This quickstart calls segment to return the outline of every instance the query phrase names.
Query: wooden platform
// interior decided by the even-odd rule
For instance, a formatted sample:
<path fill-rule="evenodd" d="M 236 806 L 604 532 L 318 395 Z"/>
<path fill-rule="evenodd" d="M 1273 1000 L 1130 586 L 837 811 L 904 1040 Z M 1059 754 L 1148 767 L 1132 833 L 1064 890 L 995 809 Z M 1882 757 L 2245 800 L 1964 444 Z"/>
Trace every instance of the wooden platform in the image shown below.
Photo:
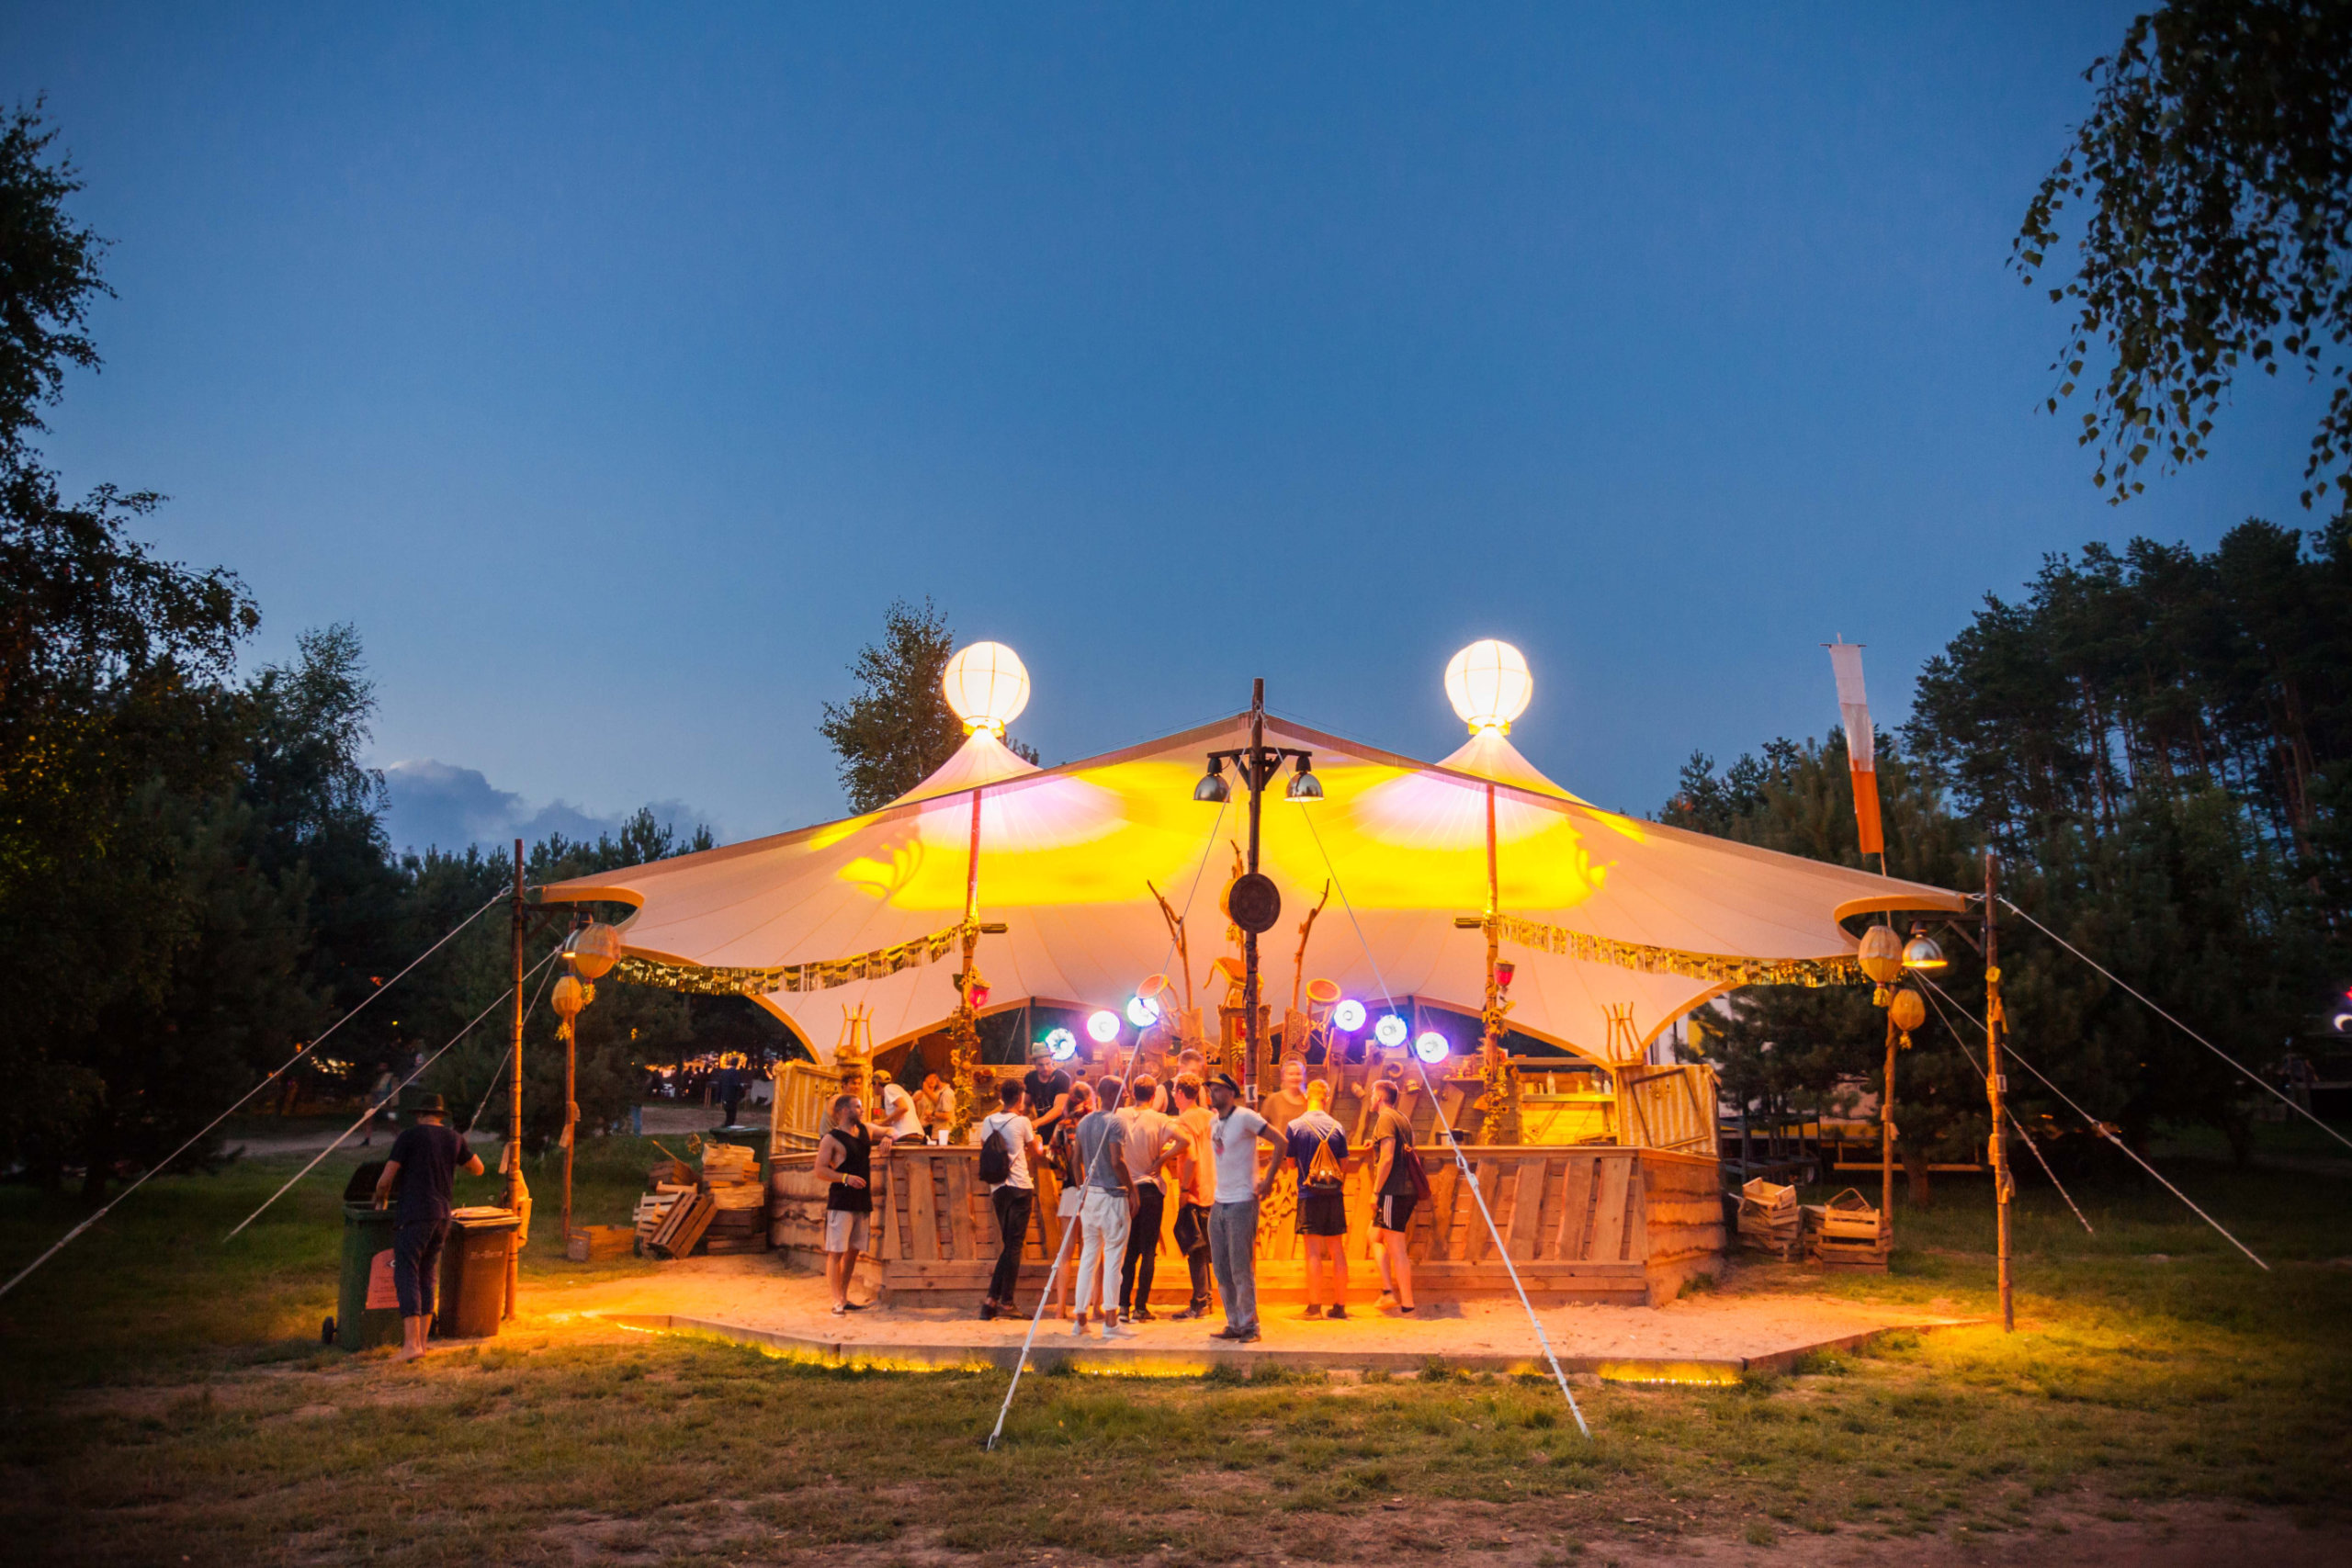
<path fill-rule="evenodd" d="M 1538 1303 L 1589 1302 L 1654 1305 L 1673 1299 L 1689 1276 L 1712 1270 L 1726 1242 L 1715 1159 L 1636 1147 L 1464 1146 L 1476 1191 L 1449 1151 L 1422 1150 L 1434 1197 L 1415 1214 L 1409 1235 L 1417 1298 L 1435 1302 L 1511 1294 L 1510 1269 Z M 977 1148 L 901 1145 L 876 1162 L 872 1253 L 861 1262 L 857 1276 L 888 1300 L 907 1292 L 947 1305 L 978 1304 L 1000 1251 L 992 1209 L 977 1175 Z M 812 1155 L 781 1155 L 772 1162 L 770 1218 L 774 1246 L 813 1254 L 821 1247 L 822 1190 L 811 1176 Z M 1285 1179 L 1268 1203 L 1261 1227 L 1257 1278 L 1261 1301 L 1304 1300 L 1302 1250 L 1292 1227 Z M 1370 1235 L 1370 1170 L 1360 1167 L 1348 1179 L 1350 1300 L 1372 1301 L 1379 1289 Z M 1023 1292 L 1040 1287 L 1061 1237 L 1053 1179 L 1045 1175 L 1023 1249 Z M 1187 1268 L 1170 1237 L 1175 1216 L 1172 1203 L 1164 1220 L 1152 1299 L 1154 1307 L 1182 1305 L 1190 1291 Z M 1477 1207 L 1481 1193 L 1495 1223 L 1491 1233 Z"/>

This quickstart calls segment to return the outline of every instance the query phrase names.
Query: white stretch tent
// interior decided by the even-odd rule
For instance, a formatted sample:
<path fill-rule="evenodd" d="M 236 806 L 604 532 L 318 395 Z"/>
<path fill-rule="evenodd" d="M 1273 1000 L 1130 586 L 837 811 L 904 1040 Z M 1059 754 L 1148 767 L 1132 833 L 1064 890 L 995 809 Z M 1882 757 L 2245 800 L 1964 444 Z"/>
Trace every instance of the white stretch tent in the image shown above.
<path fill-rule="evenodd" d="M 1261 863 L 1283 894 L 1283 920 L 1261 940 L 1265 1000 L 1287 999 L 1298 923 L 1335 871 L 1339 892 L 1314 928 L 1305 969 L 1370 1002 L 1411 996 L 1475 1015 L 1483 1004 L 1485 935 L 1453 923 L 1487 908 L 1486 791 L 1495 789 L 1501 910 L 1576 938 L 1554 952 L 1506 940 L 1502 954 L 1517 964 L 1511 1028 L 1601 1060 L 1613 1009 L 1630 1008 L 1633 1034 L 1645 1044 L 1682 1012 L 1755 975 L 1732 961 L 1849 963 L 1857 944 L 1838 921 L 1868 910 L 1964 910 L 1961 896 L 1601 811 L 1551 783 L 1491 728 L 1441 763 L 1426 764 L 1269 717 L 1265 743 L 1310 750 L 1325 799 L 1294 804 L 1278 778 L 1265 795 Z M 1224 809 L 1193 800 L 1207 752 L 1248 744 L 1247 715 L 1046 771 L 1032 769 L 983 729 L 919 788 L 873 814 L 547 886 L 548 901 L 618 900 L 637 907 L 620 931 L 629 954 L 661 964 L 748 971 L 846 958 L 947 931 L 963 919 L 974 790 L 979 790 L 978 918 L 1009 930 L 981 937 L 977 967 L 991 987 L 987 1012 L 1037 1002 L 1119 1009 L 1145 976 L 1176 970 L 1167 929 L 1148 882 L 1185 908 L 1195 1001 L 1212 1009 L 1225 995 L 1207 971 L 1228 949 L 1218 901 L 1247 829 L 1242 787 Z M 839 1035 L 844 1006 L 866 1005 L 877 1048 L 937 1030 L 955 1010 L 958 949 L 933 945 L 931 961 L 827 989 L 748 988 L 822 1055 Z"/>

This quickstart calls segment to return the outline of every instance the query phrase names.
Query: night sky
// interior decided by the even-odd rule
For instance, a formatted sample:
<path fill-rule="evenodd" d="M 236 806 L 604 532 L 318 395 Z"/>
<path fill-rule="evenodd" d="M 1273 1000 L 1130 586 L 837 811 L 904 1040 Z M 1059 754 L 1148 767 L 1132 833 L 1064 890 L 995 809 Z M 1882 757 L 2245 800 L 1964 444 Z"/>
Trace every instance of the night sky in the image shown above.
<path fill-rule="evenodd" d="M 651 799 L 740 838 L 838 814 L 832 759 L 812 727 L 893 597 L 935 598 L 962 637 L 1011 643 L 1035 683 L 1017 732 L 1059 761 L 1240 708 L 1259 673 L 1276 709 L 1373 743 L 1435 758 L 1462 737 L 1439 685 L 1446 657 L 1482 635 L 1519 644 L 1538 681 L 1514 741 L 1561 783 L 1607 806 L 1654 810 L 1693 747 L 1721 757 L 1837 721 L 1826 639 L 1862 640 L 1881 724 L 1903 718 L 1912 675 L 1988 591 L 2013 594 L 2047 553 L 2138 533 L 2205 546 L 2250 513 L 2309 526 L 2295 500 L 2318 394 L 2299 383 L 2242 387 L 2206 464 L 2115 510 L 2092 489 L 2073 408 L 2040 412 L 2065 319 L 2006 267 L 2011 234 L 2135 6 L 1452 7 L 146 7 L 17 4 L 0 12 L 0 93 L 40 95 L 89 184 L 75 210 L 112 241 L 99 377 L 75 376 L 47 447 L 68 479 L 166 491 L 154 533 L 169 556 L 241 571 L 266 614 L 254 659 L 285 658 L 303 627 L 354 622 L 380 686 L 375 756 L 403 787 L 396 839 L 595 823 Z"/>

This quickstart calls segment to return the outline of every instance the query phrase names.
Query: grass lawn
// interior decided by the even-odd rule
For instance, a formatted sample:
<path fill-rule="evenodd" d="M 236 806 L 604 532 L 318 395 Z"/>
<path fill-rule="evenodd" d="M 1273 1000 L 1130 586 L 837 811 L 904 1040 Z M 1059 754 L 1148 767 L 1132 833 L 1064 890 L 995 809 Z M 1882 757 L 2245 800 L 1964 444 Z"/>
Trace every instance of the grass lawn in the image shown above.
<path fill-rule="evenodd" d="M 2261 1275 L 2152 1185 L 2120 1172 L 2077 1191 L 2099 1234 L 2087 1237 L 2035 1171 L 2020 1171 L 2019 1331 L 1942 1330 L 1734 1389 L 1578 1388 L 1595 1438 L 1583 1440 L 1548 1384 L 1430 1373 L 1412 1380 L 1130 1381 L 1046 1375 L 1025 1381 L 1000 1453 L 979 1450 L 1005 1386 L 1002 1374 L 853 1374 L 808 1370 L 728 1346 L 577 1328 L 537 1330 L 405 1368 L 320 1348 L 319 1323 L 334 1307 L 339 1187 L 355 1156 L 337 1155 L 233 1245 L 220 1237 L 301 1162 L 274 1157 L 211 1175 L 161 1179 L 0 1304 L 1 1499 L 13 1562 L 458 1563 L 1094 1559 L 1374 1561 L 1464 1554 L 1540 1568 L 1715 1551 L 1765 1562 L 1822 1550 L 1980 1549 L 2064 1560 L 2109 1520 L 2248 1515 L 2326 1560 L 2346 1534 L 2352 1426 L 2352 1179 L 2177 1159 L 2167 1172 L 2274 1266 Z M 1992 1312 L 1991 1223 L 1983 1185 L 1943 1180 L 1934 1210 L 1903 1216 L 1894 1272 L 1884 1279 L 1744 1269 L 1724 1289 L 1808 1291 Z M 583 1150 L 579 1210 L 583 1221 L 624 1221 L 651 1147 L 615 1138 Z M 71 1201 L 0 1189 L 0 1269 L 13 1271 L 79 1217 Z M 555 1249 L 553 1167 L 530 1173 L 540 1204 L 526 1282 L 544 1304 L 568 1281 L 653 1264 L 567 1265 Z"/>

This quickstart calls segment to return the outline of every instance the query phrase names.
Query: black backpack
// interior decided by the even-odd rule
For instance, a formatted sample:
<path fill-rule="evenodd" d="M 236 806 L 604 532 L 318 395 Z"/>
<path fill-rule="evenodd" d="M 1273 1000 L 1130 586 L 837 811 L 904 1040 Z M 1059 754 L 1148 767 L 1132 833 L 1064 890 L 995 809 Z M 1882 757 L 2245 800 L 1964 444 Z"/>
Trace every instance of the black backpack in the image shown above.
<path fill-rule="evenodd" d="M 982 1183 L 999 1185 L 1008 1180 L 1011 1173 L 1011 1149 L 1005 1135 L 1005 1124 L 1000 1123 L 990 1131 L 980 1147 L 978 1164 L 978 1174 Z"/>

